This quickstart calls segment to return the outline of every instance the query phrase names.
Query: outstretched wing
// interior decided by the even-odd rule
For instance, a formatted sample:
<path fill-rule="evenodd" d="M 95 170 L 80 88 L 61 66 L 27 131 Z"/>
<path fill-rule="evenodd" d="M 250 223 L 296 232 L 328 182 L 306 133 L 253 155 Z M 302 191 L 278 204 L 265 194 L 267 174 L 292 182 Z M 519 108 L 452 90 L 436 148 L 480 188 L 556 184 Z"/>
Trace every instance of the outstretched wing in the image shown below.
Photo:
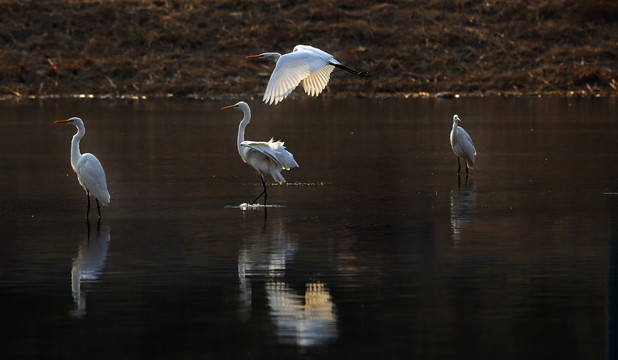
<path fill-rule="evenodd" d="M 318 96 L 325 88 L 329 81 L 331 72 L 333 71 L 335 67 L 331 65 L 328 65 L 314 72 L 309 76 L 303 80 L 303 86 L 306 93 L 311 96 Z"/>
<path fill-rule="evenodd" d="M 99 160 L 92 154 L 87 153 L 82 155 L 82 156 L 76 167 L 76 170 L 80 184 L 87 190 L 91 192 L 103 205 L 108 205 L 110 201 L 110 196 L 107 188 L 105 172 Z"/>
<path fill-rule="evenodd" d="M 293 155 L 289 152 L 286 149 L 283 142 L 279 141 L 274 141 L 272 139 L 267 142 L 249 141 L 243 141 L 240 145 L 262 153 L 276 163 L 280 167 L 278 168 L 289 170 L 290 168 L 299 167 L 298 163 L 294 159 Z"/>
<path fill-rule="evenodd" d="M 308 77 L 313 73 L 323 68 L 329 64 L 327 60 L 311 51 L 304 50 L 300 50 L 281 56 L 278 61 L 268 83 L 263 99 L 268 104 L 276 104 L 281 101 L 286 97 L 297 87 L 300 82 Z M 323 81 L 324 73 L 312 80 L 311 91 L 315 92 Z M 325 81 L 328 82 L 328 77 Z"/>

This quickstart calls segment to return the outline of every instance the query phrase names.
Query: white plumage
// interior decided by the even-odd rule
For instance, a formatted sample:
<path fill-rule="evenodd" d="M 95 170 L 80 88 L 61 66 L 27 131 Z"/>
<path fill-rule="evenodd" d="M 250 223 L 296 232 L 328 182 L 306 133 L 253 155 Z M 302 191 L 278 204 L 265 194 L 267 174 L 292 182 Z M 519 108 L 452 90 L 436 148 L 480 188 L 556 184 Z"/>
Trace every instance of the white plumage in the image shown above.
<path fill-rule="evenodd" d="M 251 117 L 250 106 L 246 103 L 242 101 L 234 105 L 223 107 L 220 109 L 227 109 L 238 108 L 243 111 L 243 118 L 239 125 L 237 140 L 237 147 L 239 154 L 244 162 L 249 164 L 260 174 L 264 190 L 258 196 L 252 203 L 258 200 L 263 193 L 266 205 L 267 194 L 264 176 L 266 174 L 270 175 L 274 181 L 281 183 L 286 181 L 281 174 L 281 170 L 288 170 L 295 167 L 299 167 L 292 154 L 287 151 L 282 141 L 273 141 L 273 138 L 267 142 L 261 141 L 246 141 L 244 138 L 245 127 L 249 124 Z"/>
<path fill-rule="evenodd" d="M 466 168 L 466 175 L 468 175 L 468 168 L 472 169 L 474 165 L 476 153 L 474 145 L 470 136 L 462 127 L 458 126 L 458 122 L 461 121 L 458 115 L 453 115 L 453 124 L 450 136 L 450 141 L 451 147 L 458 160 L 458 175 L 460 172 L 461 167 L 459 158 L 464 159 Z"/>
<path fill-rule="evenodd" d="M 331 73 L 336 66 L 357 76 L 366 77 L 370 75 L 366 72 L 361 72 L 350 69 L 339 63 L 332 55 L 311 46 L 301 45 L 294 46 L 293 52 L 282 55 L 280 53 L 272 52 L 263 53 L 259 55 L 248 56 L 247 58 L 274 58 L 277 63 L 268 83 L 263 99 L 267 104 L 276 104 L 286 98 L 298 85 L 302 81 L 304 90 L 308 95 L 317 96 L 322 92 L 328 83 Z"/>
<path fill-rule="evenodd" d="M 71 146 L 71 165 L 77 176 L 80 184 L 86 192 L 88 200 L 88 206 L 86 216 L 88 216 L 90 205 L 90 201 L 89 194 L 92 193 L 96 200 L 98 213 L 100 218 L 100 211 L 99 202 L 106 207 L 110 202 L 110 195 L 107 188 L 106 178 L 104 170 L 99 160 L 93 154 L 89 153 L 81 154 L 79 146 L 81 140 L 85 134 L 85 128 L 82 120 L 77 117 L 73 117 L 67 120 L 63 120 L 55 121 L 55 123 L 64 123 L 76 126 L 78 130 L 72 139 Z"/>

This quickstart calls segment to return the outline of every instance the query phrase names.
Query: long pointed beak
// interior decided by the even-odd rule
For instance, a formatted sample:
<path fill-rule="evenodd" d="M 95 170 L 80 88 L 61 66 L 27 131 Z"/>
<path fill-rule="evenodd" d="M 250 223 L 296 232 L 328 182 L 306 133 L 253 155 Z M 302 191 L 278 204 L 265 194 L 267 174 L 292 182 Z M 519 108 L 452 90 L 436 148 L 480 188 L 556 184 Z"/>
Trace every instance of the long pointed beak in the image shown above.
<path fill-rule="evenodd" d="M 66 123 L 69 121 L 67 120 L 57 120 L 59 121 L 54 121 L 54 123 Z"/>
<path fill-rule="evenodd" d="M 246 56 L 246 59 L 260 58 L 260 55 L 249 55 L 251 56 Z"/>
<path fill-rule="evenodd" d="M 230 109 L 234 108 L 236 106 L 234 105 L 229 105 L 231 106 L 227 106 L 220 108 L 221 110 Z"/>

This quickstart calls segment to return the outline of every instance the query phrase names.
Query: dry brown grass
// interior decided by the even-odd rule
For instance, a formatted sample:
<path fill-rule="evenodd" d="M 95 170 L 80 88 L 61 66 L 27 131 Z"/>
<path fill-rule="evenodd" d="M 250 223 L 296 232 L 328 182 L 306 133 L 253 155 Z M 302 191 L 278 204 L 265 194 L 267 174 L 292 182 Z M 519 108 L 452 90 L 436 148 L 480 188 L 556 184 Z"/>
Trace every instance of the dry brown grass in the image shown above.
<path fill-rule="evenodd" d="M 618 6 L 614 0 L 542 0 L 535 2 L 513 1 L 432 0 L 375 2 L 362 0 L 271 1 L 123 0 L 54 1 L 4 0 L 0 2 L 0 95 L 34 95 L 88 93 L 97 94 L 162 94 L 212 96 L 262 93 L 274 64 L 270 62 L 247 62 L 244 56 L 267 51 L 289 52 L 295 44 L 310 44 L 332 53 L 341 62 L 353 68 L 370 71 L 374 76 L 367 80 L 335 72 L 327 90 L 329 94 L 374 96 L 446 92 L 481 94 L 515 93 L 564 94 L 570 92 L 616 94 L 618 43 Z"/>

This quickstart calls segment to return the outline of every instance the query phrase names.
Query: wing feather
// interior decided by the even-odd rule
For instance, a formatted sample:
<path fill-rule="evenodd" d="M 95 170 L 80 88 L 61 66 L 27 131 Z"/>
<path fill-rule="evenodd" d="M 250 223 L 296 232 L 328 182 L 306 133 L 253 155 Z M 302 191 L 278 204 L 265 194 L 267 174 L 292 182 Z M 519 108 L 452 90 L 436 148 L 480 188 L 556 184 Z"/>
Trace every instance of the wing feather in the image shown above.
<path fill-rule="evenodd" d="M 303 80 L 304 89 L 306 93 L 312 96 L 316 96 L 320 94 L 324 90 L 327 85 L 330 78 L 331 73 L 335 67 L 331 65 L 328 65 L 316 71 L 309 76 Z"/>
<path fill-rule="evenodd" d="M 110 196 L 107 187 L 105 172 L 99 160 L 93 154 L 88 153 L 83 154 L 75 169 L 78 177 L 78 180 L 82 186 L 91 193 L 104 205 L 108 205 L 110 201 Z"/>
<path fill-rule="evenodd" d="M 276 163 L 280 169 L 284 169 L 289 170 L 290 168 L 299 167 L 292 154 L 286 150 L 283 142 L 279 141 L 274 141 L 272 139 L 267 142 L 251 141 L 243 141 L 240 145 L 262 153 Z"/>
<path fill-rule="evenodd" d="M 476 152 L 473 142 L 470 136 L 462 127 L 458 127 L 458 133 L 460 137 L 458 143 L 458 147 L 459 145 L 461 151 L 465 157 L 468 163 L 468 167 L 472 168 L 474 164 L 475 160 Z"/>
<path fill-rule="evenodd" d="M 308 77 L 313 73 L 324 68 L 329 64 L 329 60 L 325 58 L 324 53 L 331 58 L 333 57 L 318 49 L 312 48 L 310 49 L 319 50 L 322 54 L 311 51 L 305 49 L 286 54 L 280 57 L 269 80 L 263 99 L 267 104 L 276 104 L 281 101 L 291 93 L 298 85 L 302 81 Z M 320 88 L 321 82 L 318 82 L 312 89 Z"/>

